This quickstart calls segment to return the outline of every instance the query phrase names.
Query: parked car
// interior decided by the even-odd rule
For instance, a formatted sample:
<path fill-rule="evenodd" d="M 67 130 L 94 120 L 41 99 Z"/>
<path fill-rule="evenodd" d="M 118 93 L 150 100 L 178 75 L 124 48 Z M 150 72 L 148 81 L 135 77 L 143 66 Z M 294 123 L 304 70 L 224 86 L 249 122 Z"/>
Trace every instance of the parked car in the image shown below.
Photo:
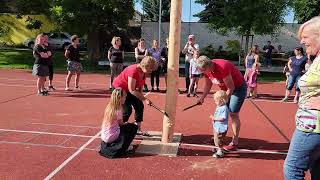
<path fill-rule="evenodd" d="M 49 39 L 48 40 L 49 46 L 54 49 L 65 49 L 70 43 L 71 45 L 71 35 L 65 32 L 56 32 L 52 33 L 49 33 L 48 36 Z M 35 39 L 27 39 L 24 43 L 24 45 L 30 48 L 33 48 L 35 43 Z M 81 39 L 80 37 L 80 48 L 85 48 L 85 43 L 84 39 Z"/>

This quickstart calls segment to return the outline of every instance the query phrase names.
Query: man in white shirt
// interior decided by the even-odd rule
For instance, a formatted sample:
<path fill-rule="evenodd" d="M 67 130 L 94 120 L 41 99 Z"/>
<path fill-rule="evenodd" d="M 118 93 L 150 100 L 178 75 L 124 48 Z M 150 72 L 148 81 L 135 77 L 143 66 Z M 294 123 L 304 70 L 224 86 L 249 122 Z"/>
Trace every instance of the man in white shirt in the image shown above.
<path fill-rule="evenodd" d="M 190 66 L 190 61 L 193 57 L 193 53 L 195 50 L 199 50 L 199 45 L 195 43 L 195 36 L 192 34 L 188 36 L 188 41 L 184 47 L 182 51 L 183 54 L 185 54 L 185 76 L 186 88 L 186 92 L 188 92 L 188 90 L 190 82 L 190 74 L 189 70 Z"/>

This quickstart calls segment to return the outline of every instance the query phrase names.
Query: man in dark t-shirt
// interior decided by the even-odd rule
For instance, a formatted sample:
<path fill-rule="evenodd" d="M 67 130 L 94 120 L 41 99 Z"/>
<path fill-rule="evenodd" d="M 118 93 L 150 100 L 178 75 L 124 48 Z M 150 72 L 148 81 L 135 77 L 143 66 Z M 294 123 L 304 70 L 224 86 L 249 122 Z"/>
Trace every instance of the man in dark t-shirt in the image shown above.
<path fill-rule="evenodd" d="M 272 55 L 272 51 L 274 50 L 274 46 L 271 45 L 271 41 L 268 41 L 266 46 L 263 47 L 264 52 L 265 50 L 264 57 L 264 65 L 267 67 L 271 67 Z"/>

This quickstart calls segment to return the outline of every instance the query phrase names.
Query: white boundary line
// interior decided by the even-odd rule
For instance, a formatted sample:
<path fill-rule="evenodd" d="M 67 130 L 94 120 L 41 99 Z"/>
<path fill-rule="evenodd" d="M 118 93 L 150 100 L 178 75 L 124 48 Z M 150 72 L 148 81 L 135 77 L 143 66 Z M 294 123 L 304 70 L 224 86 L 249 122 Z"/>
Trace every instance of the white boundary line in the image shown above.
<path fill-rule="evenodd" d="M 73 159 L 85 149 L 86 147 L 87 146 L 93 141 L 100 136 L 101 132 L 100 130 L 97 134 L 90 139 L 84 144 L 73 154 L 59 166 L 53 171 L 45 178 L 44 179 L 44 180 L 48 180 L 50 179 L 56 174 L 65 166 Z"/>
<path fill-rule="evenodd" d="M 36 80 L 28 79 L 11 78 L 4 78 L 0 78 L 0 80 L 3 79 L 2 80 L 17 81 L 29 81 L 36 82 Z M 80 84 L 89 85 L 99 85 L 104 86 L 108 83 L 105 84 L 95 83 L 86 82 L 84 82 Z M 65 81 L 53 81 L 57 83 L 65 84 Z"/>
<path fill-rule="evenodd" d="M 0 141 L 0 144 L 12 144 L 25 145 L 36 146 L 45 147 L 56 148 L 71 149 L 78 149 L 78 147 L 66 146 L 57 145 L 43 144 L 30 143 L 26 142 L 8 141 Z M 85 150 L 96 151 L 96 149 L 89 148 L 85 148 Z"/>
<path fill-rule="evenodd" d="M 25 85 L 21 84 L 23 85 L 19 84 L 10 84 L 0 83 L 0 86 L 15 87 L 24 87 L 29 88 L 33 88 L 37 87 L 33 85 L 34 86 L 30 85 Z"/>
<path fill-rule="evenodd" d="M 49 132 L 33 131 L 18 130 L 12 129 L 0 129 L 0 131 L 12 132 L 25 133 L 40 134 L 50 135 L 65 136 L 78 137 L 91 138 L 95 136 L 82 135 L 72 134 L 57 133 Z"/>
<path fill-rule="evenodd" d="M 287 153 L 274 151 L 260 150 L 255 150 L 243 149 L 239 149 L 234 152 L 236 153 L 240 152 L 249 153 L 270 154 L 287 155 Z M 202 147 L 206 148 L 217 149 L 218 147 L 210 145 L 204 145 L 196 144 L 180 143 L 180 145 L 190 146 L 197 147 Z M 231 153 L 232 153 L 232 151 L 228 152 Z"/>
<path fill-rule="evenodd" d="M 66 138 L 67 139 L 62 142 L 58 144 L 62 146 L 64 143 L 65 143 L 69 141 L 72 137 L 73 136 L 70 136 Z M 77 135 L 81 132 L 85 130 L 86 129 L 81 129 L 75 132 L 73 132 Z"/>
<path fill-rule="evenodd" d="M 56 133 L 48 132 L 30 131 L 16 130 L 4 129 L 0 129 L 0 131 L 15 132 L 28 133 L 43 134 L 52 135 L 65 136 L 80 137 L 91 138 L 90 141 L 93 137 L 93 139 L 96 139 L 100 137 L 82 135 L 72 134 L 68 134 Z M 253 153 L 268 154 L 274 154 L 285 155 L 288 153 L 279 152 L 275 151 L 259 150 L 240 149 L 239 149 L 235 152 Z M 184 143 L 180 143 L 180 145 L 190 146 L 197 147 L 211 148 L 216 148 L 218 147 L 210 145 L 192 144 Z"/>
<path fill-rule="evenodd" d="M 281 100 L 275 100 L 261 99 L 257 98 L 255 99 L 246 99 L 246 101 L 253 100 L 251 101 L 258 102 L 265 102 L 276 103 L 291 104 L 296 104 L 293 102 L 281 102 Z"/>
<path fill-rule="evenodd" d="M 40 123 L 32 123 L 30 124 L 39 125 L 51 126 L 55 126 L 70 127 L 74 127 L 85 128 L 89 128 L 100 129 L 100 127 L 94 126 L 81 126 L 75 125 L 61 124 L 54 124 Z"/>

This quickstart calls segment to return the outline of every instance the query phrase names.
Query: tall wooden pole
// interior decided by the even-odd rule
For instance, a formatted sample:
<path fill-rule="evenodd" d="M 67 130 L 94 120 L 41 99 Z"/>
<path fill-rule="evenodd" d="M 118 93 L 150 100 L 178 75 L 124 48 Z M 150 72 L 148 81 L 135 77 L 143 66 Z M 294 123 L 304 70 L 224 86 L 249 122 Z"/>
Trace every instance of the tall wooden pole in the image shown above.
<path fill-rule="evenodd" d="M 167 89 L 166 100 L 165 111 L 168 113 L 169 117 L 164 116 L 163 122 L 163 126 L 162 141 L 164 143 L 172 142 L 173 138 L 176 110 L 178 94 L 179 70 L 179 62 L 180 48 L 181 20 L 182 4 L 182 0 L 171 0 L 170 20 L 169 41 L 168 63 L 167 80 Z"/>

